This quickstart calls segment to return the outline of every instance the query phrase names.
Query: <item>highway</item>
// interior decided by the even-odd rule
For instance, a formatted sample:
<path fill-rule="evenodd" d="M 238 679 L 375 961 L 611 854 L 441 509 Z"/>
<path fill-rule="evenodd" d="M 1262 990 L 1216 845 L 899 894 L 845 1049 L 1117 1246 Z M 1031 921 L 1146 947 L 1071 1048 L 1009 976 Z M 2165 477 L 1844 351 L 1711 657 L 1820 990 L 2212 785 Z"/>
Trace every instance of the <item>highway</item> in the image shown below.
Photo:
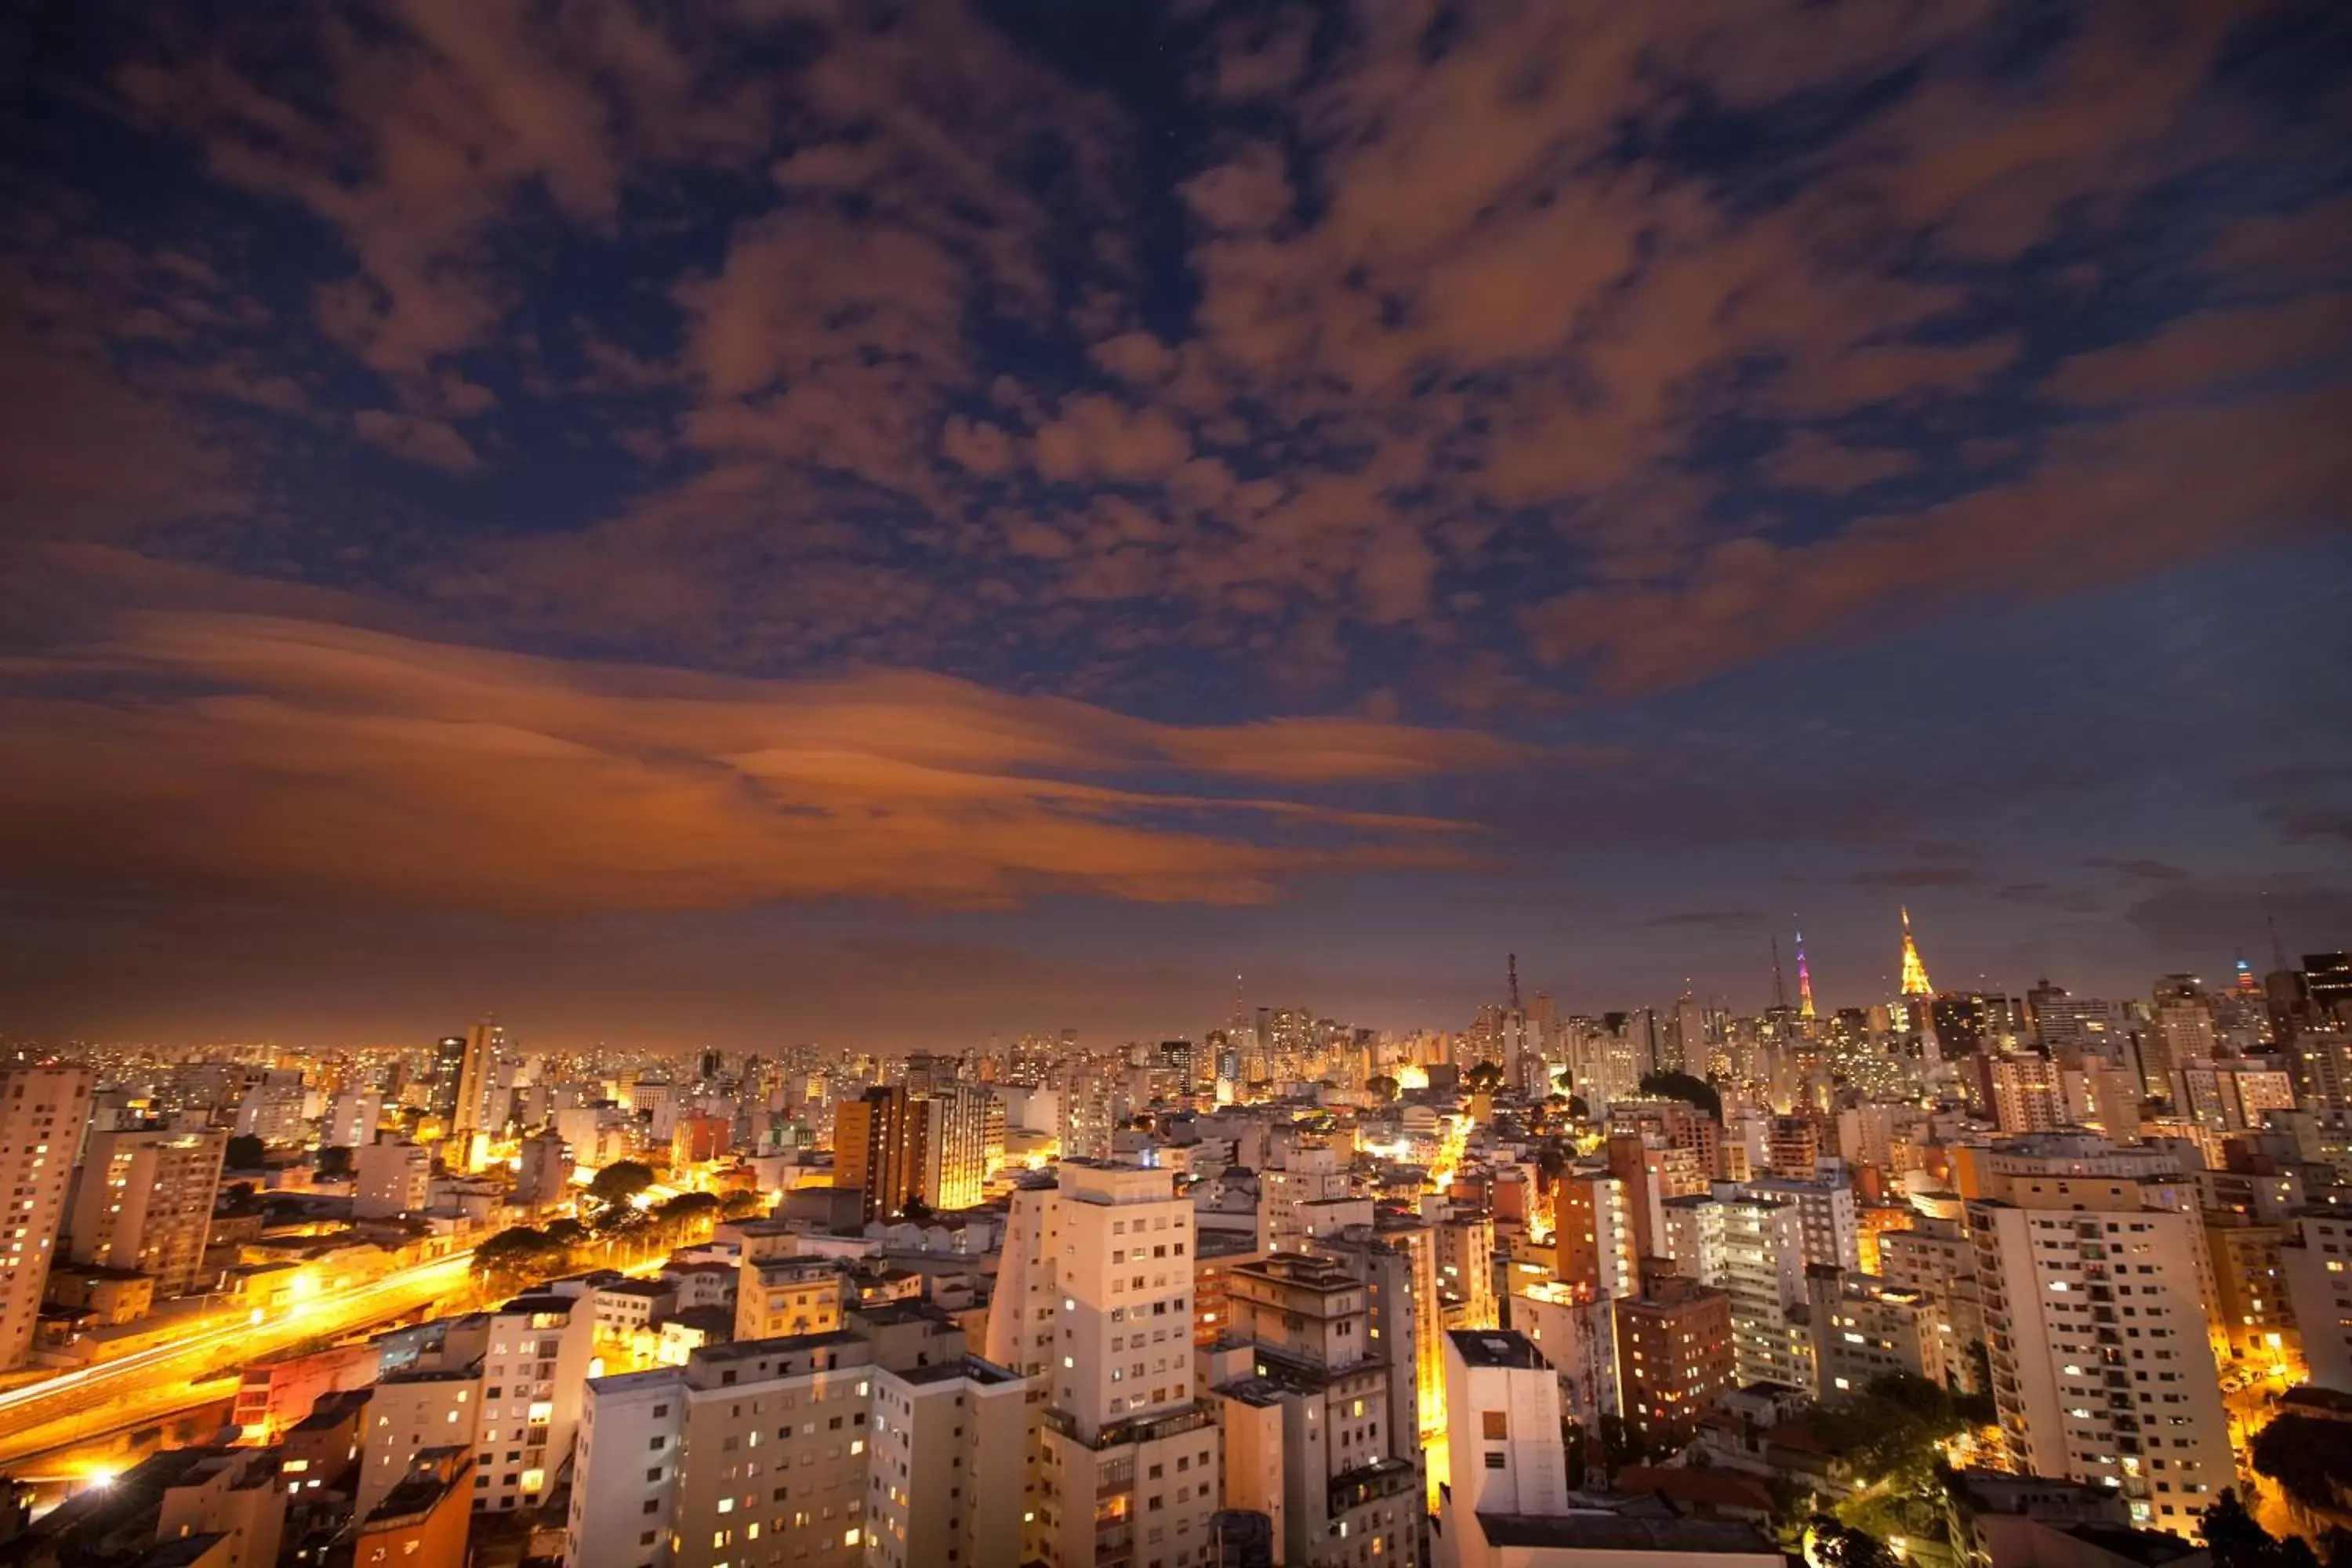
<path fill-rule="evenodd" d="M 392 1273 L 374 1283 L 329 1297 L 301 1301 L 260 1319 L 231 1321 L 192 1333 L 188 1338 L 0 1393 L 0 1468 L 56 1447 L 167 1418 L 234 1392 L 234 1384 L 217 1379 L 200 1384 L 191 1381 L 230 1364 L 241 1366 L 316 1338 L 360 1332 L 421 1308 L 466 1286 L 471 1249 Z"/>

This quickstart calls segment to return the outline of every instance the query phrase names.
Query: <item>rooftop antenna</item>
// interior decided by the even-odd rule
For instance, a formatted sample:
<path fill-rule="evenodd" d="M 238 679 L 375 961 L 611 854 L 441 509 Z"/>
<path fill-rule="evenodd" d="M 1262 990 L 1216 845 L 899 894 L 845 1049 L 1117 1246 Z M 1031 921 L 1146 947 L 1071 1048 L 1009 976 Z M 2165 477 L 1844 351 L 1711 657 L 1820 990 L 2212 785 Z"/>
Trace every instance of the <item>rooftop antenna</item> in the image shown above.
<path fill-rule="evenodd" d="M 1510 1009 L 1515 1013 L 1521 1011 L 1521 996 L 1516 964 L 1516 953 L 1507 954 L 1507 962 L 1509 1004 Z"/>
<path fill-rule="evenodd" d="M 1776 1008 L 1784 1009 L 1788 1006 L 1785 983 L 1777 940 L 1777 931 L 1771 934 L 1771 948 L 1775 1004 Z"/>
<path fill-rule="evenodd" d="M 2273 950 L 2274 967 L 2276 971 L 2284 971 L 2288 968 L 2273 915 L 2269 908 L 2266 891 L 2263 895 L 2265 920 Z"/>

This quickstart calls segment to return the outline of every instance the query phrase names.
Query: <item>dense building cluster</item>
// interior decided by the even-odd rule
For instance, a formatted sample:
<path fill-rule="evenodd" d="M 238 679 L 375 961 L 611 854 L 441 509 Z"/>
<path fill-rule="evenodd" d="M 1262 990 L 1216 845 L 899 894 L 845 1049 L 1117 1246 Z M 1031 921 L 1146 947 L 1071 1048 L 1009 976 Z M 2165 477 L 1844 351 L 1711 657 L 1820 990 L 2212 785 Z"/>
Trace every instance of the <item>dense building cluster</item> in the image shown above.
<path fill-rule="evenodd" d="M 1631 1551 L 1764 1568 L 1810 1542 L 1840 1562 L 1858 1531 L 1898 1553 L 1992 1568 L 2180 1563 L 2224 1494 L 2262 1495 L 2257 1436 L 2273 1424 L 2352 1419 L 2352 961 L 2325 953 L 2216 986 L 2168 974 L 2142 1001 L 1935 990 L 1906 914 L 1899 995 L 1864 1008 L 1819 1009 L 1801 936 L 1795 997 L 1748 1016 L 1698 1002 L 1579 1016 L 1517 984 L 1457 1032 L 1380 1033 L 1289 1009 L 1244 1007 L 1197 1037 L 1098 1047 L 1065 1031 L 949 1055 L 866 1056 L 814 1047 L 695 1058 L 532 1050 L 491 1021 L 415 1049 L 17 1052 L 0 1073 L 0 1156 L 14 1178 L 0 1267 L 0 1458 L 20 1479 L 0 1562 L 227 1567 L 561 1563 L 567 1568 L 1195 1568 L 1262 1563 L 1312 1568 L 1613 1568 Z"/>

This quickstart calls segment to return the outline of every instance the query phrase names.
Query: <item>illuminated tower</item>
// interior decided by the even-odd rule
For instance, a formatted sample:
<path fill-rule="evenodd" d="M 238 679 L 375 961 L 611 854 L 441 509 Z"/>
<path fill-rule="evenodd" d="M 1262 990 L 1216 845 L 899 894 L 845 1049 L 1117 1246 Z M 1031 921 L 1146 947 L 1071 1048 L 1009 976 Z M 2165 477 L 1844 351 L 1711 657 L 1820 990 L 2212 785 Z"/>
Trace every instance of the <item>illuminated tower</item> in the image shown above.
<path fill-rule="evenodd" d="M 1801 1019 L 1811 1019 L 1817 1016 L 1801 931 L 1796 931 L 1796 957 L 1799 989 L 1799 1015 Z"/>
<path fill-rule="evenodd" d="M 1913 937 L 1906 907 L 1901 910 L 1903 936 L 1901 994 L 1905 998 L 1925 998 L 1932 995 L 1933 988 Z"/>
<path fill-rule="evenodd" d="M 2261 986 L 2242 952 L 2237 954 L 2235 961 L 2235 983 L 2237 991 L 2241 995 L 2251 996 L 2260 994 Z"/>

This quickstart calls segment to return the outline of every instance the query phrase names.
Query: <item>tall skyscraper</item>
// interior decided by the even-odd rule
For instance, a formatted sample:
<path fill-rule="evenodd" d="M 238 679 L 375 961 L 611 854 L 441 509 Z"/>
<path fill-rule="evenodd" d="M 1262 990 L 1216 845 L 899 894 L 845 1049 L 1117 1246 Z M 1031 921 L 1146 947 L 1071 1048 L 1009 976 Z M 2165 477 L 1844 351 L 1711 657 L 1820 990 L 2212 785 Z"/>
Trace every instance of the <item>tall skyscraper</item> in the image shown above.
<path fill-rule="evenodd" d="M 68 1184 L 90 1109 L 92 1077 L 86 1068 L 60 1066 L 19 1066 L 0 1069 L 0 1172 L 16 1195 L 5 1220 L 0 1220 L 0 1371 L 20 1365 L 30 1352 L 64 1210 Z"/>
<path fill-rule="evenodd" d="M 463 1035 L 439 1037 L 432 1048 L 427 1082 L 426 1110 L 446 1121 L 454 1117 L 459 1098 L 459 1085 L 463 1075 L 468 1038 Z"/>
<path fill-rule="evenodd" d="M 191 1294 L 203 1283 L 202 1262 L 227 1140 L 225 1131 L 194 1132 L 154 1131 L 99 1131 L 92 1134 L 79 1173 L 67 1233 L 69 1257 L 78 1263 L 134 1270 L 152 1278 L 157 1299 Z"/>

